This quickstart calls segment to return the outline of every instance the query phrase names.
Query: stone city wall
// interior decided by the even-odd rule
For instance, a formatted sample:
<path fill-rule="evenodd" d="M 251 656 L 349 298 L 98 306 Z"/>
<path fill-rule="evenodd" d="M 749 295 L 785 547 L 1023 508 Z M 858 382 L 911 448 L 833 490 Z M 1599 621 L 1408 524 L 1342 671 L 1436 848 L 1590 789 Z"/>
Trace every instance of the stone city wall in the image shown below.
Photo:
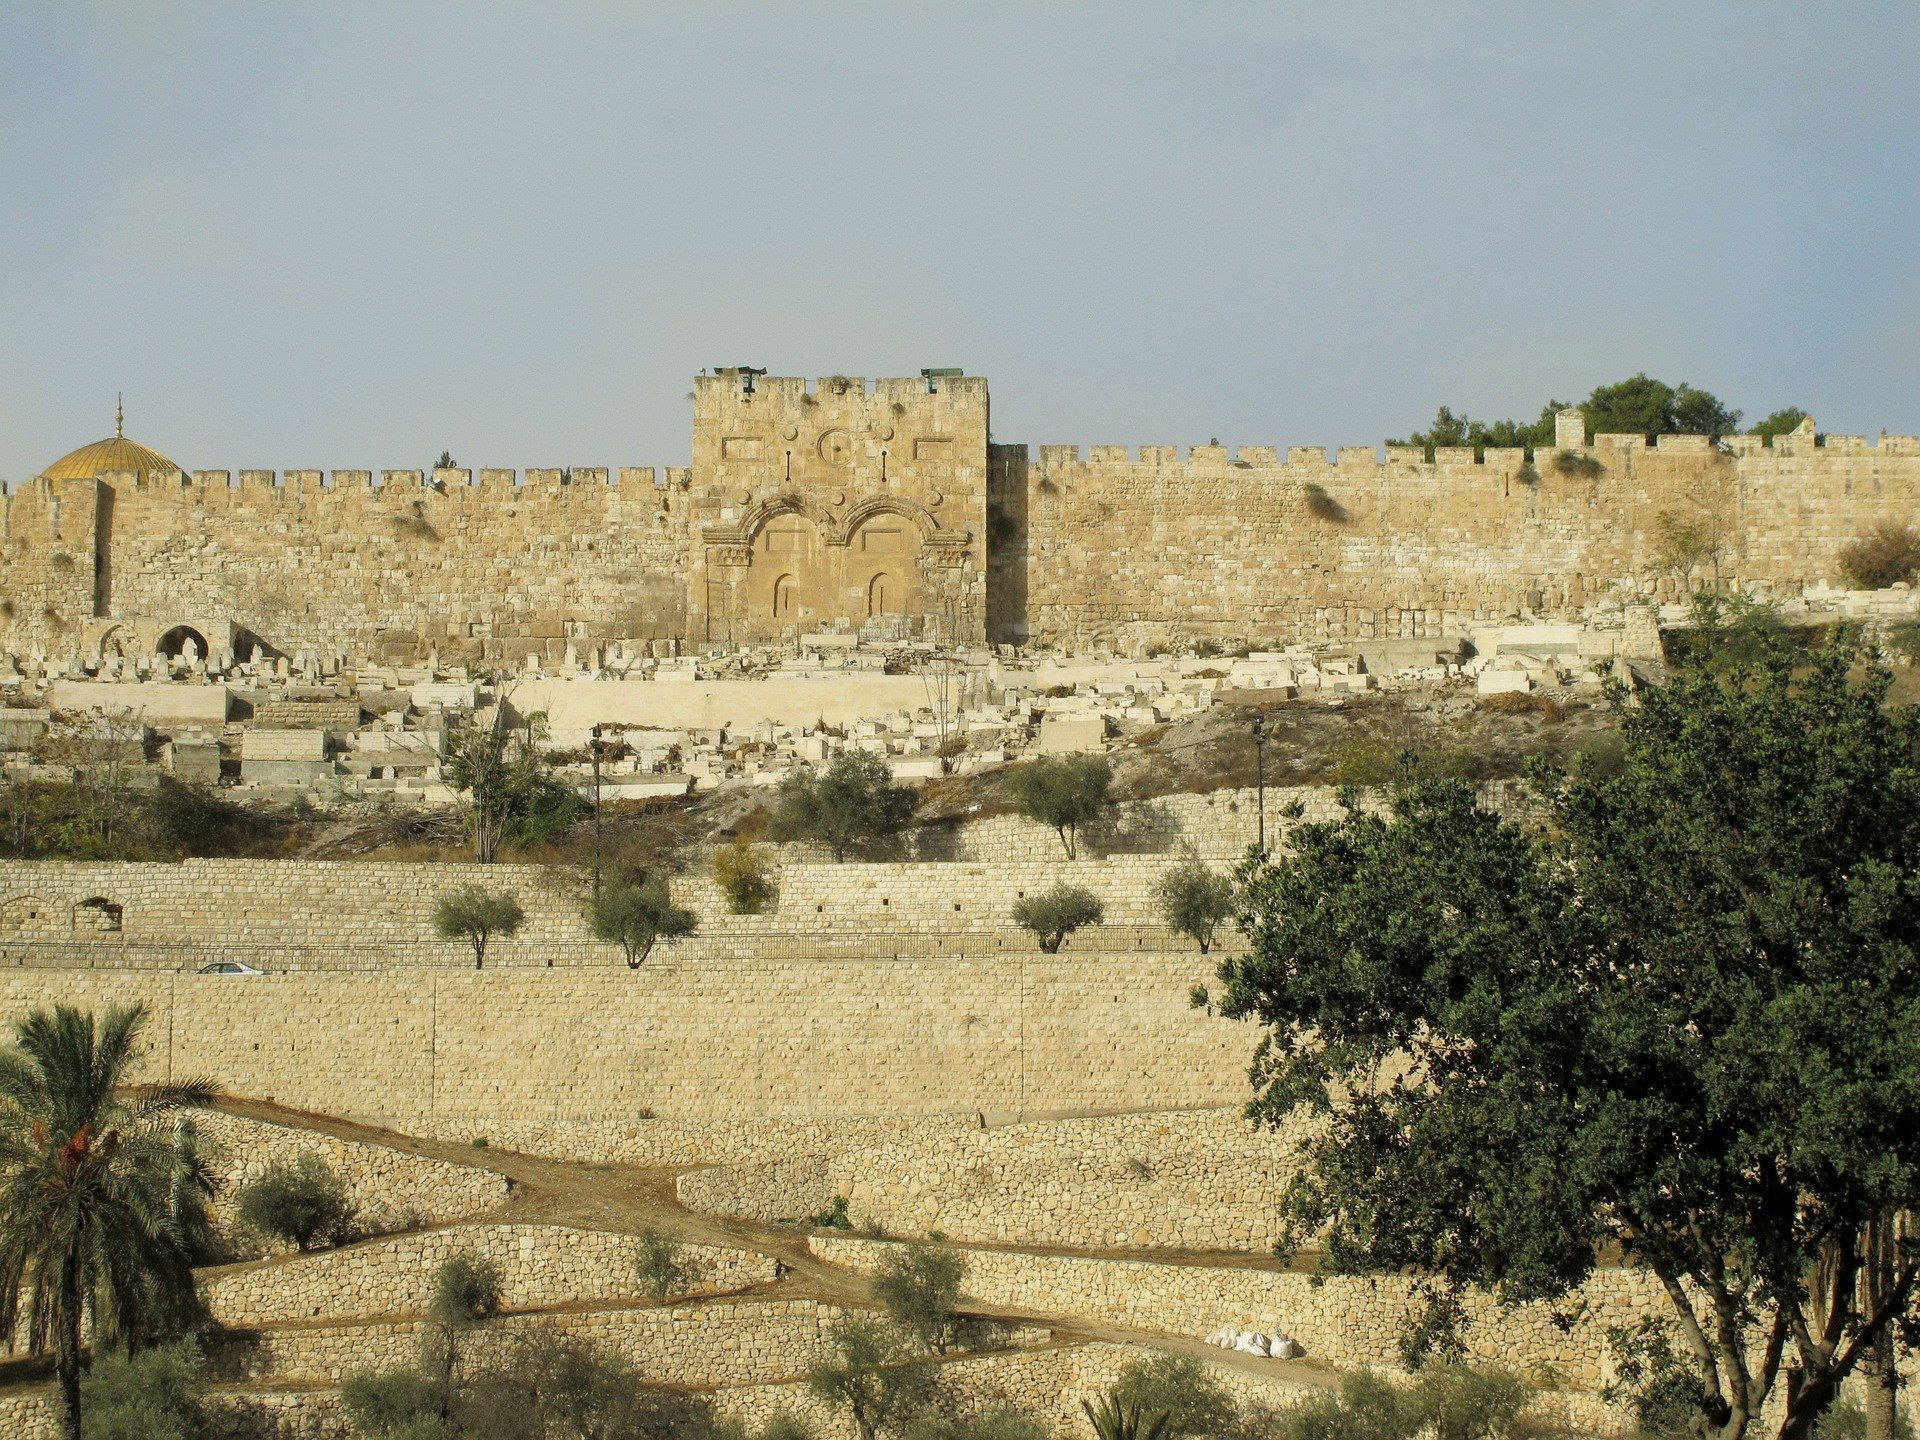
<path fill-rule="evenodd" d="M 1719 577 L 1789 589 L 1837 578 L 1840 549 L 1879 521 L 1910 522 L 1920 508 L 1920 441 L 1910 437 L 1731 437 L 1718 449 L 1705 436 L 1604 436 L 1564 450 L 1441 449 L 1431 463 L 1415 448 L 1240 447 L 990 445 L 986 381 L 890 379 L 763 377 L 750 392 L 738 374 L 696 379 L 690 468 L 479 470 L 250 470 L 29 482 L 0 504 L 0 647 L 71 649 L 113 638 L 99 621 L 122 621 L 122 643 L 186 622 L 226 640 L 251 635 L 280 650 L 406 658 L 434 651 L 503 660 L 616 638 L 729 644 L 877 621 L 900 632 L 1083 646 L 1207 635 L 1256 640 L 1441 635 L 1515 614 L 1570 614 L 1617 588 L 1679 599 L 1690 580 L 1662 550 L 1662 529 L 1680 519 L 1718 538 Z"/>
<path fill-rule="evenodd" d="M 1019 1114 L 1234 1104 L 1244 1096 L 1253 1029 L 1191 1009 L 1187 994 L 1212 971 L 1199 955 L 1124 955 L 1085 959 L 1028 955 L 1002 959 L 756 962 L 586 970 L 425 971 L 231 977 L 119 971 L 0 970 L 0 1015 L 62 1003 L 94 1009 L 141 1001 L 153 1011 L 141 1078 L 208 1076 L 233 1093 L 319 1113 L 367 1118 L 431 1117 L 485 1136 L 501 1123 L 639 1119 L 648 1114 L 712 1120 L 958 1113 Z"/>
<path fill-rule="evenodd" d="M 993 565 L 996 629 L 1071 648 L 1198 635 L 1270 641 L 1457 635 L 1473 624 L 1521 614 L 1571 614 L 1618 586 L 1677 600 L 1691 587 L 1661 550 L 1662 521 L 1693 521 L 1721 540 L 1720 576 L 1794 591 L 1815 579 L 1838 583 L 1840 549 L 1879 522 L 1910 523 L 1920 511 L 1920 439 L 1780 436 L 1771 448 L 1742 435 L 1715 452 L 1705 437 L 1601 436 L 1578 450 L 1501 450 L 1441 449 L 1431 464 L 1414 448 L 1341 447 L 1331 460 L 1325 449 L 1195 446 L 1184 459 L 1175 446 L 1040 446 L 993 447 L 989 523 L 1011 543 Z"/>
<path fill-rule="evenodd" d="M 1173 1111 L 898 1134 L 879 1143 L 688 1172 L 675 1181 L 680 1200 L 694 1208 L 761 1220 L 801 1219 L 823 1212 L 836 1195 L 848 1197 L 850 1223 L 899 1235 L 941 1233 L 957 1243 L 1032 1244 L 1072 1249 L 1158 1248 L 1268 1252 L 1280 1234 L 1275 1202 L 1294 1169 L 1291 1156 L 1300 1133 L 1254 1130 L 1236 1107 L 1230 1110 Z"/>
<path fill-rule="evenodd" d="M 212 1204 L 214 1224 L 231 1253 L 256 1254 L 283 1247 L 242 1227 L 232 1212 L 237 1191 L 275 1165 L 290 1166 L 306 1155 L 314 1156 L 345 1182 L 359 1232 L 376 1234 L 423 1225 L 446 1224 L 489 1212 L 504 1202 L 511 1188 L 504 1176 L 482 1169 L 452 1164 L 381 1145 L 345 1140 L 318 1131 L 289 1128 L 217 1111 L 200 1111 L 190 1117 L 217 1188 Z M 151 1046 L 157 1033 L 151 1021 L 147 1033 Z"/>
<path fill-rule="evenodd" d="M 458 1254 L 468 1254 L 498 1265 L 502 1308 L 512 1310 L 648 1299 L 634 1271 L 641 1245 L 633 1236 L 554 1225 L 468 1224 L 383 1238 L 356 1245 L 202 1275 L 200 1290 L 212 1319 L 227 1327 L 249 1327 L 312 1319 L 346 1320 L 424 1313 L 430 1303 L 438 1265 Z M 677 1258 L 689 1269 L 689 1282 L 677 1295 L 715 1295 L 768 1283 L 777 1277 L 777 1261 L 751 1252 L 700 1245 L 682 1245 Z"/>

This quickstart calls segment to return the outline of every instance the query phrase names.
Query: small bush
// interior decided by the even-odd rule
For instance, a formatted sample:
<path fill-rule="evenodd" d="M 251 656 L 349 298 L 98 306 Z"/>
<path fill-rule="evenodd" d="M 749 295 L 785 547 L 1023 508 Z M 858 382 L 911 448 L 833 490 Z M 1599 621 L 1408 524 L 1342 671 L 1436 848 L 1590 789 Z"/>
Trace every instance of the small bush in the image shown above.
<path fill-rule="evenodd" d="M 835 1195 L 829 1205 L 820 1212 L 811 1217 L 809 1223 L 815 1227 L 849 1231 L 853 1228 L 850 1218 L 848 1197 L 844 1195 Z"/>
<path fill-rule="evenodd" d="M 1035 895 L 1020 898 L 1013 906 L 1012 915 L 1015 923 L 1033 933 L 1045 953 L 1057 953 L 1067 936 L 1075 930 L 1100 922 L 1104 916 L 1104 904 L 1089 890 L 1083 887 L 1061 883 Z"/>
<path fill-rule="evenodd" d="M 967 1264 L 958 1253 L 945 1247 L 911 1242 L 883 1258 L 873 1280 L 873 1292 L 895 1324 L 922 1345 L 943 1354 L 954 1339 L 956 1311 Z"/>
<path fill-rule="evenodd" d="M 1218 927 L 1232 916 L 1234 901 L 1233 883 L 1228 876 L 1214 872 L 1195 857 L 1191 856 L 1163 877 L 1156 889 L 1161 909 L 1169 929 L 1196 941 L 1202 954 L 1209 953 Z"/>
<path fill-rule="evenodd" d="M 429 1313 L 436 1321 L 452 1330 L 465 1330 L 489 1318 L 500 1309 L 500 1273 L 494 1262 L 463 1251 L 442 1262 L 436 1273 Z"/>
<path fill-rule="evenodd" d="M 1336 524 L 1344 524 L 1351 518 L 1347 509 L 1320 484 L 1309 482 L 1302 486 L 1307 510 L 1314 518 Z"/>
<path fill-rule="evenodd" d="M 293 1244 L 299 1251 L 306 1251 L 322 1240 L 338 1243 L 347 1237 L 356 1212 L 345 1183 L 317 1155 L 302 1153 L 292 1166 L 277 1164 L 239 1190 L 237 1210 L 242 1223 L 262 1235 Z"/>
<path fill-rule="evenodd" d="M 635 1274 L 643 1290 L 658 1302 L 666 1302 L 675 1292 L 685 1288 L 693 1277 L 693 1267 L 686 1262 L 682 1247 L 676 1240 L 653 1228 L 642 1232 L 635 1258 Z"/>
<path fill-rule="evenodd" d="M 1839 561 L 1842 574 L 1853 589 L 1880 590 L 1901 582 L 1913 582 L 1920 569 L 1920 533 L 1908 526 L 1882 524 L 1842 549 Z"/>
<path fill-rule="evenodd" d="M 1556 471 L 1565 477 L 1591 479 L 1597 477 L 1604 469 L 1603 463 L 1594 456 L 1572 450 L 1557 451 L 1553 464 Z"/>
<path fill-rule="evenodd" d="M 1527 1388 L 1517 1376 L 1497 1368 L 1476 1368 L 1457 1362 L 1423 1368 L 1415 1385 L 1414 1402 L 1433 1440 L 1483 1440 L 1507 1434 L 1527 1401 Z"/>
<path fill-rule="evenodd" d="M 1165 1413 L 1169 1418 L 1167 1440 L 1221 1434 L 1236 1424 L 1239 1407 L 1229 1394 L 1198 1362 L 1190 1358 L 1162 1355 L 1132 1363 L 1122 1371 L 1110 1395 L 1122 1406 L 1135 1406 L 1144 1414 Z"/>
<path fill-rule="evenodd" d="M 379 1372 L 362 1372 L 348 1377 L 341 1388 L 341 1404 L 353 1433 L 378 1440 L 419 1433 L 419 1427 L 438 1424 L 438 1395 L 430 1381 L 416 1370 L 397 1369 Z"/>
<path fill-rule="evenodd" d="M 744 836 L 738 836 L 729 845 L 717 851 L 713 861 L 713 876 L 728 901 L 729 910 L 735 914 L 760 914 L 773 896 L 773 886 L 765 863 Z"/>
<path fill-rule="evenodd" d="M 1054 1432 L 1042 1423 L 1014 1409 L 1002 1408 L 972 1417 L 930 1413 L 917 1417 L 909 1423 L 903 1433 L 903 1440 L 1052 1440 Z"/>
<path fill-rule="evenodd" d="M 1277 1440 L 1411 1440 L 1423 1423 L 1423 1416 L 1413 1397 L 1369 1371 L 1361 1370 L 1344 1376 L 1339 1393 L 1304 1401 L 1281 1412 L 1278 1424 L 1270 1431 Z"/>
<path fill-rule="evenodd" d="M 209 1433 L 209 1418 L 205 1410 L 203 1362 L 197 1343 L 189 1339 L 139 1352 L 132 1356 L 110 1351 L 97 1357 L 82 1385 L 86 1440 L 200 1440 Z"/>

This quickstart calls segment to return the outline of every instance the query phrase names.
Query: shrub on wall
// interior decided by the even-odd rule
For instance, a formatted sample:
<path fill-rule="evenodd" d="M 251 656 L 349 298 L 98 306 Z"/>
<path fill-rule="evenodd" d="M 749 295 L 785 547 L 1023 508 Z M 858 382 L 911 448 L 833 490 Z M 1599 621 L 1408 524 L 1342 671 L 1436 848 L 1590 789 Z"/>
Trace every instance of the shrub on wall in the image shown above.
<path fill-rule="evenodd" d="M 1169 1440 L 1223 1434 L 1238 1420 L 1238 1405 L 1199 1363 L 1190 1358 L 1162 1355 L 1129 1364 L 1121 1373 L 1110 1396 L 1122 1406 L 1136 1407 L 1144 1414 L 1165 1414 L 1170 1418 L 1165 1434 Z"/>
<path fill-rule="evenodd" d="M 291 1166 L 276 1163 L 238 1192 L 238 1213 L 244 1225 L 264 1235 L 293 1244 L 303 1252 L 322 1241 L 340 1242 L 347 1236 L 356 1211 L 345 1184 L 318 1156 L 303 1152 Z"/>
<path fill-rule="evenodd" d="M 765 863 L 744 836 L 738 836 L 727 846 L 717 851 L 713 861 L 713 877 L 727 899 L 730 912 L 736 914 L 760 914 L 773 896 L 773 885 Z"/>
<path fill-rule="evenodd" d="M 676 1240 L 655 1229 L 649 1229 L 642 1232 L 635 1258 L 635 1275 L 643 1291 L 659 1302 L 665 1302 L 677 1291 L 683 1290 L 693 1278 L 693 1268 L 684 1258 L 682 1247 Z"/>
<path fill-rule="evenodd" d="M 130 1355 L 110 1350 L 96 1358 L 82 1387 L 86 1437 L 90 1440 L 194 1440 L 211 1433 L 204 1401 L 204 1364 L 197 1343 L 189 1339 Z"/>
<path fill-rule="evenodd" d="M 1067 936 L 1077 929 L 1100 922 L 1104 915 L 1104 905 L 1088 888 L 1061 883 L 1037 894 L 1020 898 L 1013 907 L 1012 917 L 1016 923 L 1034 934 L 1044 952 L 1056 954 Z"/>
<path fill-rule="evenodd" d="M 1889 523 L 1878 526 L 1843 548 L 1839 559 L 1842 572 L 1851 588 L 1866 590 L 1884 589 L 1899 582 L 1913 582 L 1920 569 L 1920 533 L 1909 527 Z"/>

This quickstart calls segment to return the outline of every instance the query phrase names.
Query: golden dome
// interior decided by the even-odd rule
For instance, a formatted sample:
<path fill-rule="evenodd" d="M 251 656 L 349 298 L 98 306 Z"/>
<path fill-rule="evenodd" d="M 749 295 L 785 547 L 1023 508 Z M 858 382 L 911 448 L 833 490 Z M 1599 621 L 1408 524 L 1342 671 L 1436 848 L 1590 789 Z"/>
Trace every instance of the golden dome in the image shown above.
<path fill-rule="evenodd" d="M 46 478 L 56 480 L 84 479 L 110 473 L 132 472 L 143 482 L 159 474 L 174 472 L 182 467 L 154 450 L 125 438 L 122 432 L 122 418 L 117 406 L 115 436 L 82 447 L 56 461 L 41 473 Z"/>

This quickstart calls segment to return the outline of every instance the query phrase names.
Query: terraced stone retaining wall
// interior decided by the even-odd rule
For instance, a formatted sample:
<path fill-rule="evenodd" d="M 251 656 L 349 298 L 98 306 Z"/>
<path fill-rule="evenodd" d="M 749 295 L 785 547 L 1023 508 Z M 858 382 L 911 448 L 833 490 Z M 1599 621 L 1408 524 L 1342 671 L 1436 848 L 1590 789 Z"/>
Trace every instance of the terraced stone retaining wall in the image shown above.
<path fill-rule="evenodd" d="M 319 1131 L 291 1128 L 217 1111 L 202 1111 L 190 1117 L 218 1184 L 212 1207 L 216 1228 L 233 1254 L 256 1255 L 287 1247 L 241 1227 L 233 1211 L 239 1189 L 275 1165 L 294 1165 L 303 1154 L 315 1156 L 345 1183 L 361 1233 L 382 1233 L 424 1225 L 445 1224 L 488 1212 L 504 1202 L 511 1188 L 505 1176 L 482 1169 L 447 1163 L 384 1146 L 340 1139 Z"/>
<path fill-rule="evenodd" d="M 879 961 L 794 961 L 610 970 L 413 971 L 388 974 L 202 976 L 44 970 L 0 971 L 0 1016 L 61 1003 L 97 1010 L 137 1001 L 150 1007 L 149 1050 L 134 1078 L 212 1077 L 231 1093 L 324 1114 L 376 1120 L 433 1117 L 481 1136 L 500 1124 L 639 1120 L 648 1114 L 719 1122 L 980 1112 L 1005 1115 L 1238 1103 L 1255 1030 L 1191 1009 L 1187 995 L 1212 969 L 1198 954 Z"/>
<path fill-rule="evenodd" d="M 968 1126 L 896 1133 L 830 1151 L 689 1172 L 676 1180 L 678 1197 L 690 1207 L 759 1220 L 790 1220 L 819 1214 L 839 1195 L 848 1197 L 851 1223 L 896 1234 L 943 1233 L 956 1242 L 1029 1244 L 1088 1249 L 1139 1247 L 1266 1252 L 1280 1236 L 1275 1200 L 1293 1170 L 1292 1151 L 1299 1133 L 1257 1130 L 1237 1108 L 1158 1112 L 984 1127 Z"/>
<path fill-rule="evenodd" d="M 553 1225 L 462 1225 L 381 1239 L 343 1249 L 215 1273 L 201 1280 L 201 1294 L 213 1318 L 226 1327 L 257 1326 L 323 1317 L 338 1320 L 423 1313 L 430 1303 L 438 1265 L 460 1253 L 491 1261 L 498 1267 L 502 1307 L 510 1310 L 605 1302 L 640 1302 L 648 1299 L 634 1271 L 641 1243 L 632 1236 Z M 739 1250 L 684 1244 L 677 1257 L 690 1273 L 681 1295 L 718 1295 L 773 1281 L 780 1267 L 773 1258 Z"/>

